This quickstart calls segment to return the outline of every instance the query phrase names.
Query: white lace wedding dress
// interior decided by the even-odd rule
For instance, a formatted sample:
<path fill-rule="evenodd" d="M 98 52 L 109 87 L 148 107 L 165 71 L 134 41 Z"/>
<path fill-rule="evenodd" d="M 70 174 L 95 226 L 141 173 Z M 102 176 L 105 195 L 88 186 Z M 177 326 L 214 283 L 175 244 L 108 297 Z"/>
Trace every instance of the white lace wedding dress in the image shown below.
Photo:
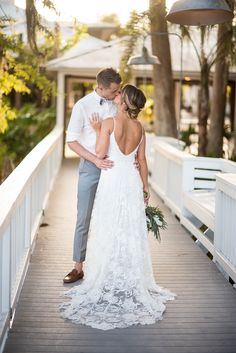
<path fill-rule="evenodd" d="M 60 307 L 63 317 L 75 323 L 88 325 L 98 329 L 107 330 L 117 328 L 122 328 L 138 324 L 152 324 L 161 319 L 165 308 L 164 302 L 174 299 L 175 295 L 168 290 L 158 286 L 154 280 L 148 241 L 142 186 L 139 173 L 133 164 L 138 147 L 131 153 L 126 155 L 121 152 L 117 143 L 113 132 L 110 137 L 109 158 L 114 161 L 114 168 L 102 171 L 97 191 L 91 222 L 89 238 L 87 248 L 85 267 L 85 277 L 81 284 L 75 286 L 64 294 L 72 299 L 64 303 Z"/>

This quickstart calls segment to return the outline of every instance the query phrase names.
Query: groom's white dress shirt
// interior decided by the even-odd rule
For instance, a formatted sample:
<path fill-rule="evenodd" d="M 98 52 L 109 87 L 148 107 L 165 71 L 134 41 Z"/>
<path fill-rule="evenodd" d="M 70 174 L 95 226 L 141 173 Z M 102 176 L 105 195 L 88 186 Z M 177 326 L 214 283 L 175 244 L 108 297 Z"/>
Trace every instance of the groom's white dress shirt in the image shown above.
<path fill-rule="evenodd" d="M 66 142 L 70 142 L 77 141 L 85 148 L 92 153 L 95 154 L 96 136 L 95 130 L 91 127 L 90 119 L 93 112 L 98 113 L 100 118 L 103 119 L 110 117 L 115 117 L 117 110 L 116 105 L 111 101 L 103 99 L 94 91 L 80 99 L 74 106 L 72 111 L 70 120 L 68 126 L 66 138 Z"/>

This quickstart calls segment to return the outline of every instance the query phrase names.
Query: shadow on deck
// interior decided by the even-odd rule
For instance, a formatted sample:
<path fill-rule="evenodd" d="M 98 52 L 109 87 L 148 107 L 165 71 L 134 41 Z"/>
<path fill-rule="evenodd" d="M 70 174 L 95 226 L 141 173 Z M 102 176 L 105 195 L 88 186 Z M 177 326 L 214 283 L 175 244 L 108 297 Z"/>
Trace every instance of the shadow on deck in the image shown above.
<path fill-rule="evenodd" d="M 149 234 L 156 281 L 161 285 L 175 292 L 178 296 L 175 301 L 167 303 L 167 308 L 163 320 L 154 325 L 141 326 L 107 331 L 103 331 L 65 321 L 60 317 L 58 306 L 64 299 L 61 295 L 66 286 L 62 284 L 62 278 L 71 269 L 72 263 L 71 259 L 76 208 L 77 160 L 69 159 L 64 162 L 51 194 L 43 225 L 40 229 L 35 248 L 20 297 L 14 321 L 8 337 L 4 353 L 62 352 L 87 353 L 197 353 L 236 353 L 236 292 L 219 271 L 215 265 L 192 240 L 187 231 L 183 228 L 158 197 L 153 192 L 150 204 L 159 204 L 164 211 L 168 224 L 168 229 L 162 233 L 162 240 L 161 245 Z"/>

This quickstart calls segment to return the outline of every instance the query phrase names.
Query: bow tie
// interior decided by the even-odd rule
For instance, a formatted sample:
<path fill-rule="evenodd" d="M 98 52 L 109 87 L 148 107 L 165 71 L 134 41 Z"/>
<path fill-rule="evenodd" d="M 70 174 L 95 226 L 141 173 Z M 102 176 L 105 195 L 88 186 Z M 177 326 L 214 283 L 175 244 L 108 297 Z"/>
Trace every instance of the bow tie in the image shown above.
<path fill-rule="evenodd" d="M 103 98 L 101 98 L 100 101 L 100 105 L 102 105 L 107 102 L 107 99 Z"/>

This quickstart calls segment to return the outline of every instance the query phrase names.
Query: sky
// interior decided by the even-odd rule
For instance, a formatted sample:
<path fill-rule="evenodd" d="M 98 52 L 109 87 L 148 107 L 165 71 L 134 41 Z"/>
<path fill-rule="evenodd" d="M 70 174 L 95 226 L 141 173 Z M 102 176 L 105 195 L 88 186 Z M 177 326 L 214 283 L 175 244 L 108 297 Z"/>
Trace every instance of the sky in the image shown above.
<path fill-rule="evenodd" d="M 74 17 L 76 17 L 78 21 L 86 23 L 91 23 L 99 21 L 100 16 L 107 14 L 116 13 L 118 16 L 121 24 L 125 24 L 129 18 L 129 14 L 132 10 L 141 11 L 148 10 L 149 0 L 53 0 L 55 6 L 60 13 L 60 20 L 70 20 Z M 37 1 L 38 5 L 38 11 L 45 17 L 49 20 L 53 21 L 57 19 L 56 15 L 51 11 L 49 11 L 43 8 L 42 3 L 40 6 L 40 1 Z M 20 7 L 25 7 L 25 0 L 15 0 L 15 4 Z M 166 0 L 167 8 L 169 8 L 173 2 L 177 0 Z"/>

